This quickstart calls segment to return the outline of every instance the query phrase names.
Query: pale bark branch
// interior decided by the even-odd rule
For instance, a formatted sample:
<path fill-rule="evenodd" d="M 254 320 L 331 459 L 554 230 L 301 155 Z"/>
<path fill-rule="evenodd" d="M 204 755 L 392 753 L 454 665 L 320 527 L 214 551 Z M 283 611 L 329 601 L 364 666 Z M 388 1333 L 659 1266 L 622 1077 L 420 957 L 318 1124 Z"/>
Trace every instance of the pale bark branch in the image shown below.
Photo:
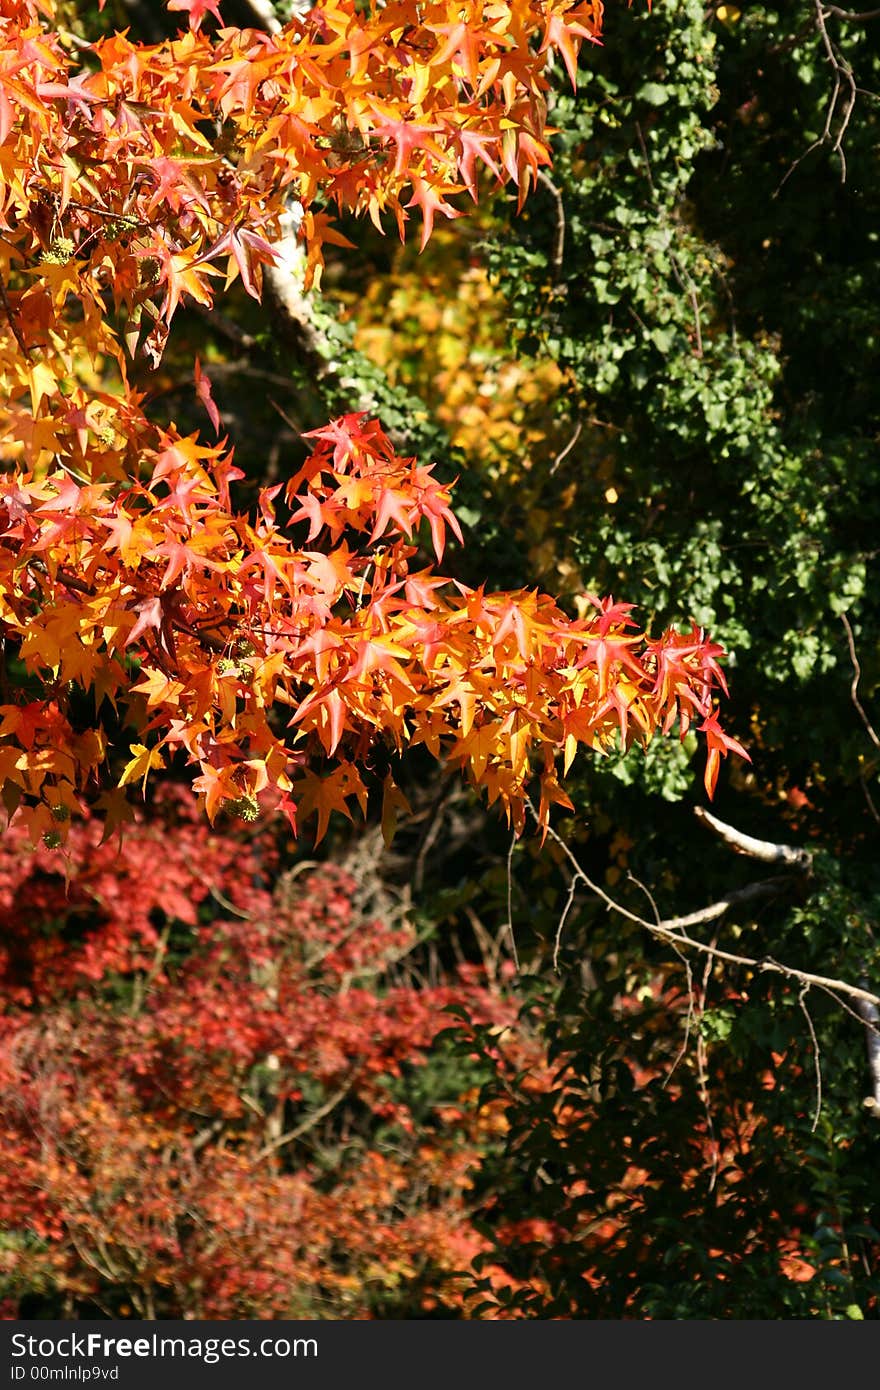
<path fill-rule="evenodd" d="M 747 835 L 722 821 L 707 810 L 697 806 L 695 813 L 698 819 L 707 825 L 729 846 L 737 853 L 769 863 L 784 864 L 807 873 L 811 867 L 811 856 L 807 850 L 782 843 L 760 840 Z"/>
<path fill-rule="evenodd" d="M 857 23 L 864 22 L 880 17 L 880 8 L 863 12 L 845 10 L 836 6 L 823 4 L 822 8 L 825 15 L 834 17 L 844 21 Z"/>
<path fill-rule="evenodd" d="M 564 205 L 561 191 L 544 169 L 538 169 L 536 176 L 537 180 L 550 194 L 554 200 L 556 217 L 556 232 L 551 260 L 551 266 L 553 273 L 554 279 L 558 279 L 561 273 L 563 265 L 566 230 L 566 219 Z"/>
<path fill-rule="evenodd" d="M 294 207 L 282 216 L 282 237 L 273 244 L 279 263 L 264 268 L 264 285 L 270 305 L 277 317 L 280 333 L 305 361 L 317 385 L 330 386 L 347 397 L 350 410 L 379 415 L 382 404 L 364 383 L 345 373 L 339 359 L 340 351 L 321 322 L 320 297 L 317 293 L 304 291 L 305 249 L 298 236 L 298 218 Z"/>
<path fill-rule="evenodd" d="M 266 1145 L 258 1152 L 253 1161 L 255 1165 L 305 1135 L 333 1110 L 349 1093 L 353 1078 L 353 1073 L 341 1087 L 334 1091 L 326 1101 L 311 1112 L 293 1129 Z"/>
<path fill-rule="evenodd" d="M 867 1060 L 872 1086 L 872 1093 L 865 1100 L 864 1105 L 880 1119 L 880 1010 L 874 1002 L 862 998 L 854 1000 L 854 1006 L 865 1025 Z"/>
<path fill-rule="evenodd" d="M 760 974 L 774 974 L 804 986 L 820 987 L 837 996 L 862 1001 L 880 1008 L 880 996 L 867 989 L 838 978 L 801 970 L 770 958 L 751 957 L 725 950 L 691 938 L 681 924 L 689 919 L 672 918 L 658 923 L 649 921 L 618 903 L 587 875 L 569 848 L 552 827 L 547 827 L 547 833 L 559 846 L 572 867 L 575 879 L 606 904 L 608 908 L 679 950 L 691 950 L 719 961 L 741 966 Z M 743 898 L 738 895 L 749 891 L 744 889 L 734 893 L 708 911 L 719 908 L 717 913 L 701 920 L 713 920 Z M 532 802 L 526 797 L 526 806 L 537 826 L 541 824 Z M 751 885 L 751 896 L 760 896 L 754 890 L 768 891 L 768 881 L 760 885 Z"/>

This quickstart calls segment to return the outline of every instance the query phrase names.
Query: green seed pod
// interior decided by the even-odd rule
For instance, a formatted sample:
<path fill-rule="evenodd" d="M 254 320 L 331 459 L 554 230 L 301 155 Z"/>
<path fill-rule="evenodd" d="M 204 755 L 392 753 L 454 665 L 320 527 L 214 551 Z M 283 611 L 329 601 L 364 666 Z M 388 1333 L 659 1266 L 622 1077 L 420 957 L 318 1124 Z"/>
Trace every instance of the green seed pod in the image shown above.
<path fill-rule="evenodd" d="M 42 837 L 42 841 L 45 847 L 49 849 L 55 849 L 61 846 L 62 840 L 61 835 L 56 831 L 46 831 Z"/>
<path fill-rule="evenodd" d="M 70 820 L 70 808 L 63 803 L 58 803 L 50 807 L 50 812 L 54 821 L 60 823 L 64 823 Z"/>

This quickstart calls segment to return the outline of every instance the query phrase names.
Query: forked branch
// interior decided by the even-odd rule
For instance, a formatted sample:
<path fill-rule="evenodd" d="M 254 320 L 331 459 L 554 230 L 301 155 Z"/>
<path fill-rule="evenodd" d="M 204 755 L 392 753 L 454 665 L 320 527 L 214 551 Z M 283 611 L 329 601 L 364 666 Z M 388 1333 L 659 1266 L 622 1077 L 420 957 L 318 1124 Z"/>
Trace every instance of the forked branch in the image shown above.
<path fill-rule="evenodd" d="M 768 957 L 752 957 L 726 950 L 691 937 L 687 932 L 691 926 L 720 919 L 732 906 L 747 900 L 776 894 L 793 880 L 788 876 L 750 885 L 693 914 L 652 922 L 620 904 L 588 876 L 570 849 L 551 826 L 546 831 L 562 851 L 572 870 L 568 903 L 558 930 L 554 962 L 558 957 L 561 932 L 577 884 L 581 883 L 611 910 L 682 952 L 692 951 L 719 961 L 741 966 L 760 974 L 774 974 L 805 987 L 816 986 L 829 992 L 841 1002 L 845 999 L 860 1001 L 880 1009 L 880 995 L 848 981 L 799 969 Z M 535 823 L 539 824 L 538 815 L 531 801 L 527 798 L 526 806 Z"/>

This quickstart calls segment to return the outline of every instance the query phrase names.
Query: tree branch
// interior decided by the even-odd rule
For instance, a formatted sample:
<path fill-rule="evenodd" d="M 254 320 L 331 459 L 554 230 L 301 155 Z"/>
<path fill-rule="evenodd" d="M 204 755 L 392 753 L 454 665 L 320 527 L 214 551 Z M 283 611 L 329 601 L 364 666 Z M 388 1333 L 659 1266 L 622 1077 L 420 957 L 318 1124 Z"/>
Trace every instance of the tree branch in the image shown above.
<path fill-rule="evenodd" d="M 10 329 L 23 356 L 29 360 L 32 354 L 24 340 L 17 317 L 10 303 L 6 286 L 4 282 L 0 276 L 0 304 L 5 312 Z"/>
<path fill-rule="evenodd" d="M 348 1095 L 354 1076 L 353 1072 L 339 1089 L 333 1092 L 327 1100 L 313 1110 L 292 1130 L 267 1144 L 258 1152 L 253 1161 L 253 1166 L 300 1138 L 312 1129 L 336 1107 Z"/>
<path fill-rule="evenodd" d="M 853 677 L 850 689 L 851 701 L 860 718 L 869 738 L 876 748 L 880 750 L 880 738 L 868 717 L 858 697 L 858 689 L 861 676 L 861 669 L 856 650 L 853 632 L 846 613 L 841 613 L 840 616 L 846 632 L 850 659 L 853 671 Z"/>
<path fill-rule="evenodd" d="M 836 48 L 827 31 L 826 20 L 830 16 L 852 20 L 863 20 L 874 17 L 875 12 L 856 13 L 843 11 L 834 6 L 826 6 L 822 0 L 814 0 L 816 29 L 833 73 L 833 86 L 826 112 L 825 124 L 822 133 L 791 165 L 774 193 L 775 197 L 805 158 L 816 149 L 831 142 L 831 154 L 836 154 L 840 163 L 841 183 L 846 183 L 847 165 L 843 142 L 854 111 L 859 90 L 851 66 Z M 833 133 L 834 121 L 840 107 L 837 131 Z"/>
<path fill-rule="evenodd" d="M 556 211 L 556 233 L 551 261 L 551 265 L 554 280 L 558 280 L 563 266 L 566 229 L 566 220 L 563 200 L 561 192 L 549 175 L 544 169 L 538 169 L 536 175 L 537 180 L 550 194 L 554 199 Z"/>
<path fill-rule="evenodd" d="M 801 848 L 781 843 L 760 840 L 747 835 L 722 821 L 707 810 L 698 806 L 694 811 L 698 819 L 707 825 L 727 844 L 737 853 L 769 863 L 782 863 L 803 872 L 809 872 L 812 865 L 812 858 L 809 852 Z"/>
<path fill-rule="evenodd" d="M 682 924 L 689 922 L 689 918 L 675 918 L 653 923 L 632 912 L 614 900 L 586 874 L 569 848 L 552 827 L 547 827 L 547 833 L 559 846 L 573 868 L 575 882 L 580 881 L 612 910 L 678 950 L 691 950 L 717 960 L 742 966 L 759 974 L 775 974 L 804 986 L 818 986 L 835 995 L 880 1006 L 880 997 L 869 990 L 837 978 L 804 971 L 769 958 L 747 957 L 694 939 L 688 935 Z M 745 888 L 705 911 L 702 920 L 707 921 L 722 915 L 746 893 Z M 768 891 L 768 883 L 750 886 L 752 896 L 759 896 Z M 526 798 L 525 804 L 536 825 L 541 825 L 537 813 L 530 799 Z"/>
<path fill-rule="evenodd" d="M 822 9 L 825 16 L 832 16 L 841 20 L 854 23 L 865 22 L 880 17 L 880 9 L 862 12 L 844 10 L 836 6 L 823 4 Z"/>
<path fill-rule="evenodd" d="M 880 1011 L 875 1002 L 857 997 L 854 1001 L 854 1006 L 865 1025 L 865 1035 L 868 1067 L 872 1085 L 872 1094 L 865 1098 L 864 1106 L 880 1120 Z"/>

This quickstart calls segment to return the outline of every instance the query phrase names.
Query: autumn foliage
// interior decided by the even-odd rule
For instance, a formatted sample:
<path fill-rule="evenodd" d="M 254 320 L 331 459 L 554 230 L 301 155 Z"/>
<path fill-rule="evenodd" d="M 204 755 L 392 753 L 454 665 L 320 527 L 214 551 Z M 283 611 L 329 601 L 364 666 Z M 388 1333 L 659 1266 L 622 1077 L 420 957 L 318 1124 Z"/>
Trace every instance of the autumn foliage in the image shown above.
<path fill-rule="evenodd" d="M 68 886 L 51 851 L 29 848 L 24 831 L 12 829 L 0 848 L 0 888 L 7 931 L 0 964 L 7 1007 L 0 1029 L 0 1109 L 4 1158 L 0 1183 L 0 1308 L 6 1317 L 33 1308 L 34 1296 L 59 1310 L 96 1308 L 120 1317 L 369 1316 L 395 1305 L 419 1316 L 441 1297 L 455 1307 L 461 1300 L 459 1275 L 486 1244 L 469 1217 L 470 1169 L 500 1124 L 497 1106 L 478 1114 L 460 1066 L 443 1074 L 429 1056 L 438 1034 L 450 1026 L 450 1004 L 496 1028 L 513 1021 L 513 1005 L 477 965 L 464 966 L 425 985 L 418 984 L 419 936 L 404 906 L 383 894 L 369 870 L 324 869 L 280 877 L 273 892 L 262 886 L 278 871 L 271 840 L 213 835 L 191 800 L 167 790 L 153 819 L 130 826 L 118 858 L 95 822 L 78 823 L 69 840 Z"/>
<path fill-rule="evenodd" d="M 343 865 L 283 867 L 268 827 L 216 834 L 184 791 L 167 784 L 127 831 L 118 854 L 95 820 L 78 821 L 69 834 L 65 882 L 57 856 L 14 826 L 0 844 L 0 906 L 5 926 L 0 978 L 6 1005 L 0 1027 L 0 1316 L 235 1317 L 450 1317 L 643 1316 L 656 1282 L 706 1295 L 708 1315 L 725 1316 L 745 1270 L 761 1269 L 755 1299 L 819 1298 L 819 1256 L 808 1235 L 809 1217 L 780 1154 L 792 1142 L 810 1163 L 809 1113 L 794 1136 L 767 1120 L 775 1097 L 791 1091 L 809 1109 L 801 1057 L 775 1053 L 757 1078 L 748 1065 L 710 1066 L 714 1119 L 688 1066 L 673 1067 L 689 998 L 664 968 L 637 991 L 616 988 L 610 1037 L 583 997 L 520 1008 L 511 967 L 473 949 L 455 964 L 432 958 L 404 892 L 389 887 L 376 872 L 376 833 Z M 578 1059 L 588 1031 L 597 1086 L 585 1088 Z M 710 1279 L 698 1263 L 700 1241 L 710 1247 Z M 613 1112 L 600 1108 L 597 1085 L 616 1097 Z"/>
<path fill-rule="evenodd" d="M 410 209 L 420 208 L 425 242 L 436 214 L 458 215 L 449 199 L 464 190 L 476 198 L 476 162 L 525 193 L 548 158 L 544 126 L 544 65 L 558 51 L 573 75 L 577 43 L 598 33 L 599 5 L 475 6 L 452 24 L 444 5 L 387 5 L 363 15 L 350 3 L 323 5 L 275 35 L 205 26 L 218 7 L 188 4 L 190 31 L 158 47 L 139 45 L 120 33 L 72 56 L 63 33 L 47 29 L 52 6 L 27 0 L 4 7 L 0 120 L 3 156 L 1 261 L 5 315 L 0 361 L 5 398 L 0 427 L 12 465 L 1 483 L 0 616 L 7 643 L 41 693 L 0 706 L 0 781 L 7 812 L 50 845 L 62 844 L 83 797 L 96 799 L 110 830 L 129 815 L 124 790 L 180 755 L 212 821 L 221 810 L 253 819 L 260 806 L 280 806 L 291 822 L 316 811 L 320 837 L 331 812 L 366 803 L 369 750 L 383 742 L 396 754 L 419 743 L 467 774 L 522 827 L 526 784 L 539 772 L 541 823 L 553 802 L 567 803 L 554 771 L 557 753 L 567 769 L 579 745 L 602 751 L 619 735 L 624 746 L 698 721 L 709 742 L 706 787 L 713 788 L 720 754 L 736 746 L 718 726 L 713 695 L 724 684 L 714 647 L 699 630 L 649 640 L 635 627 L 626 604 L 594 599 L 593 619 L 571 621 L 546 595 L 470 590 L 435 573 L 420 546 L 422 523 L 439 562 L 448 529 L 461 539 L 446 487 L 426 464 L 399 457 L 377 422 L 354 414 L 312 433 L 315 451 L 287 486 L 262 491 L 255 516 L 236 511 L 231 449 L 151 425 L 127 379 L 123 344 L 157 364 L 175 311 L 185 299 L 210 307 L 217 276 L 260 294 L 261 266 L 274 263 L 281 216 L 294 198 L 314 281 L 331 207 L 393 219 L 404 235 Z M 103 776 L 112 751 L 103 712 L 120 709 L 135 736 L 120 776 Z M 116 390 L 90 390 L 78 380 L 85 357 L 114 365 Z M 384 775 L 383 822 L 390 836 L 401 798 L 390 771 Z M 196 387 L 216 424 L 210 382 L 196 363 Z"/>
<path fill-rule="evenodd" d="M 858 1318 L 878 1313 L 876 1035 L 866 1004 L 876 988 L 876 616 L 865 577 L 875 538 L 867 479 L 876 439 L 863 287 L 871 266 L 870 108 L 861 72 L 878 74 L 872 26 L 826 8 L 806 30 L 758 6 L 617 6 L 603 47 L 601 0 L 340 0 L 252 5 L 241 0 L 0 0 L 0 1318 Z M 691 752 L 702 743 L 709 797 L 723 756 L 745 750 L 721 728 L 725 651 L 740 655 L 731 721 L 750 731 L 756 766 L 733 769 L 717 808 L 734 845 L 757 847 L 773 876 L 693 828 Z M 835 388 L 803 345 L 821 339 L 841 348 Z M 832 71 L 860 76 L 843 120 Z"/>

